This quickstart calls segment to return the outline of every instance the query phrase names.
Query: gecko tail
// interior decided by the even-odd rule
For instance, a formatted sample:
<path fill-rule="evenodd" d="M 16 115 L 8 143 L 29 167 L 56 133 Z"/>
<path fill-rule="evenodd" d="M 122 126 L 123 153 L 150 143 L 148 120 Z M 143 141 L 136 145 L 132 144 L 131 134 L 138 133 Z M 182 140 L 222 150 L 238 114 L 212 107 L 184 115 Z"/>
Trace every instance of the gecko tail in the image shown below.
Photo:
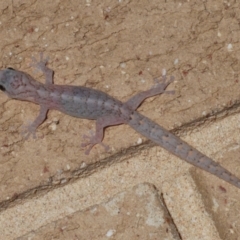
<path fill-rule="evenodd" d="M 138 132 L 147 138 L 169 151 L 169 152 L 193 165 L 206 171 L 234 185 L 240 189 L 240 179 L 224 168 L 219 164 L 214 161 L 210 158 L 200 152 L 196 149 L 192 147 L 184 141 L 179 138 L 168 131 L 153 121 L 139 113 L 136 110 L 131 116 L 131 120 L 127 123 Z"/>

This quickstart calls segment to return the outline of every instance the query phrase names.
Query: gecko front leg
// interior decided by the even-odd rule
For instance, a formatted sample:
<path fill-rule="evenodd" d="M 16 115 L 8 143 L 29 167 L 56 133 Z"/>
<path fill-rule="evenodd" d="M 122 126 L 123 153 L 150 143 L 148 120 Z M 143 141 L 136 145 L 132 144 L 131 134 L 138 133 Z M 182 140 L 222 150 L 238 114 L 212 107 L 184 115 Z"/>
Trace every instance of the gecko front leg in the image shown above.
<path fill-rule="evenodd" d="M 54 74 L 53 70 L 49 68 L 46 66 L 48 62 L 49 58 L 49 57 L 44 58 L 43 55 L 43 53 L 40 53 L 40 61 L 36 61 L 38 60 L 34 57 L 32 57 L 32 63 L 29 65 L 40 71 L 44 74 L 45 78 L 45 83 L 48 84 L 53 84 L 53 74 Z"/>
<path fill-rule="evenodd" d="M 44 106 L 40 106 L 40 110 L 39 114 L 33 122 L 28 125 L 23 125 L 22 128 L 21 134 L 26 140 L 32 135 L 35 140 L 37 138 L 36 133 L 38 127 L 43 123 L 46 118 L 48 110 L 48 108 Z"/>

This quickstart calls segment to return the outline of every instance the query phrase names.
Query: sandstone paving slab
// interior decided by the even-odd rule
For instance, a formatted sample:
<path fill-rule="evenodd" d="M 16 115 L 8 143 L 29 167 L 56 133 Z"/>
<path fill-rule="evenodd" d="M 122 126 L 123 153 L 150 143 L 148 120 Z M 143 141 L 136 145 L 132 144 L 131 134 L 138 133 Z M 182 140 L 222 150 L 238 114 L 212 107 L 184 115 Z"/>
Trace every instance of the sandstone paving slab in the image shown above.
<path fill-rule="evenodd" d="M 173 240 L 179 240 L 181 239 L 173 222 L 156 188 L 150 184 L 143 183 L 138 185 L 127 191 L 122 192 L 116 195 L 106 202 L 91 207 L 81 212 L 76 212 L 61 219 L 45 226 L 22 237 L 19 237 L 18 240 L 38 240 L 42 239 L 46 240 L 55 239 L 77 239 L 81 240 L 100 239 L 130 239 L 135 240 L 139 239 L 152 240 L 158 239 Z"/>

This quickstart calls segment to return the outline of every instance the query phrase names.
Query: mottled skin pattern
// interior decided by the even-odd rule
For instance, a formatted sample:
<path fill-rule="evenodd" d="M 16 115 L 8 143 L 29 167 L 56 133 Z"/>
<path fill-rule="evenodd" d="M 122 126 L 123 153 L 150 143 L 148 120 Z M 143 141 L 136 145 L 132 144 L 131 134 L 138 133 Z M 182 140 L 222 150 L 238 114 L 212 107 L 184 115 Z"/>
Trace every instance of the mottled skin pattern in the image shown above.
<path fill-rule="evenodd" d="M 138 107 L 146 98 L 166 92 L 165 90 L 169 84 L 173 81 L 172 77 L 168 82 L 164 76 L 163 81 L 157 84 L 151 89 L 137 94 L 131 98 L 125 103 L 115 99 L 107 94 L 101 91 L 79 86 L 57 85 L 53 85 L 53 71 L 46 67 L 47 60 L 43 60 L 41 54 L 41 60 L 38 64 L 34 59 L 34 65 L 45 74 L 46 80 L 45 84 L 38 82 L 29 75 L 23 72 L 15 70 L 10 68 L 0 71 L 0 89 L 6 93 L 11 98 L 27 101 L 31 101 L 40 105 L 40 113 L 33 123 L 26 127 L 24 132 L 26 139 L 31 133 L 35 137 L 37 127 L 45 120 L 49 109 L 55 109 L 72 116 L 80 118 L 92 119 L 96 119 L 96 132 L 90 136 L 83 136 L 88 141 L 82 144 L 83 147 L 87 147 L 86 154 L 89 154 L 92 147 L 96 144 L 101 144 L 107 149 L 109 148 L 102 143 L 104 128 L 108 126 L 116 125 L 125 123 L 129 125 L 138 132 L 175 155 L 199 168 L 211 173 L 237 187 L 240 188 L 240 179 L 235 176 L 215 162 L 185 142 L 151 120 L 136 111 Z"/>

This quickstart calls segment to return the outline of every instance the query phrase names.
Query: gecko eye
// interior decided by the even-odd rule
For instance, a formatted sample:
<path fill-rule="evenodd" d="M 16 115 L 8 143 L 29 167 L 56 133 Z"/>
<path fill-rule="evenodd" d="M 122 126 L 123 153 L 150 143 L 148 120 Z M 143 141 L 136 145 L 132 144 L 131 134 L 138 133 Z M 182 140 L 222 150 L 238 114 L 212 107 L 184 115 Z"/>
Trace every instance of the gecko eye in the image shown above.
<path fill-rule="evenodd" d="M 0 90 L 5 91 L 6 91 L 5 87 L 1 85 L 0 86 Z"/>
<path fill-rule="evenodd" d="M 10 70 L 16 70 L 10 67 L 6 68 Z"/>

